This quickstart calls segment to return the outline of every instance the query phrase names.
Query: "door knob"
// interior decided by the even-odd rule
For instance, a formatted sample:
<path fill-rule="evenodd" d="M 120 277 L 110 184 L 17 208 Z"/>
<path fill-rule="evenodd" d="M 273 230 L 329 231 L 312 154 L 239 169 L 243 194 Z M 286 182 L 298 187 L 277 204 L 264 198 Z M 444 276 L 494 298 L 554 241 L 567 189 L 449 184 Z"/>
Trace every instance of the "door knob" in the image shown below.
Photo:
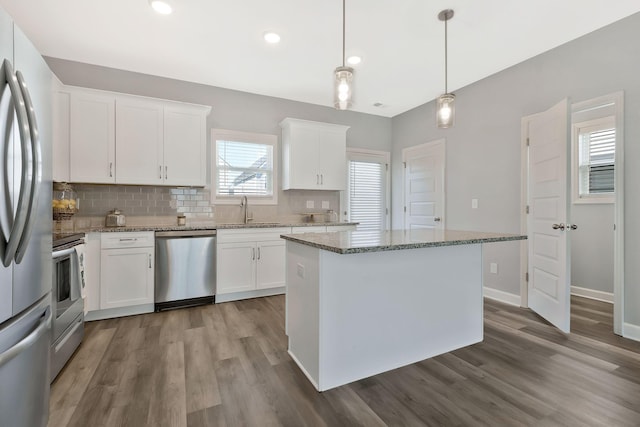
<path fill-rule="evenodd" d="M 435 217 L 434 220 L 434 222 L 440 222 L 441 220 L 441 218 L 439 217 Z"/>
<path fill-rule="evenodd" d="M 554 229 L 558 229 L 563 230 L 565 229 L 565 225 L 562 223 L 558 224 L 553 224 L 552 227 Z"/>
<path fill-rule="evenodd" d="M 579 227 L 575 224 L 567 224 L 567 228 L 573 230 L 575 230 Z"/>

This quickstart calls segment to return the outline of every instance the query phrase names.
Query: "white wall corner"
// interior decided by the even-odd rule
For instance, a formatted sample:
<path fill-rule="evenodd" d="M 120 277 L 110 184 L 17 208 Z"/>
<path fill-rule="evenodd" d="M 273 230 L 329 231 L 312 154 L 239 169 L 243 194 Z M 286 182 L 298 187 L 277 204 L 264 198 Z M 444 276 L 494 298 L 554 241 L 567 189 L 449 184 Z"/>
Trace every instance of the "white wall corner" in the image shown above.
<path fill-rule="evenodd" d="M 596 290 L 575 286 L 571 286 L 571 294 L 577 296 L 583 297 L 610 303 L 614 303 L 614 295 L 612 292 L 608 292 Z"/>
<path fill-rule="evenodd" d="M 624 323 L 623 326 L 623 337 L 626 338 L 637 341 L 640 341 L 640 326 L 631 324 L 629 323 Z"/>
<path fill-rule="evenodd" d="M 483 296 L 490 299 L 505 303 L 511 305 L 519 307 L 521 306 L 521 299 L 520 295 L 514 294 L 491 288 L 483 287 Z"/>

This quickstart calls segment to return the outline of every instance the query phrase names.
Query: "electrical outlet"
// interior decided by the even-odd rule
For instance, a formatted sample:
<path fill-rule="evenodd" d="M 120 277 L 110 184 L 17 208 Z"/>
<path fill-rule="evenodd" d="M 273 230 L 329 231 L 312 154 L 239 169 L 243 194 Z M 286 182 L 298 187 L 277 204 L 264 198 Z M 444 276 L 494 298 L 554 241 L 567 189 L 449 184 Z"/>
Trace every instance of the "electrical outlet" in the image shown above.
<path fill-rule="evenodd" d="M 478 209 L 478 199 L 474 199 L 476 198 L 472 199 L 471 204 L 472 209 Z"/>
<path fill-rule="evenodd" d="M 299 263 L 297 265 L 297 276 L 304 279 L 305 277 L 305 266 Z"/>
<path fill-rule="evenodd" d="M 330 202 L 328 201 L 322 201 L 322 209 L 330 209 Z"/>
<path fill-rule="evenodd" d="M 498 264 L 496 263 L 490 263 L 490 273 L 495 274 L 499 273 L 498 272 Z"/>
<path fill-rule="evenodd" d="M 313 200 L 309 200 L 307 201 L 306 202 L 306 208 L 312 209 L 316 206 L 315 205 Z"/>

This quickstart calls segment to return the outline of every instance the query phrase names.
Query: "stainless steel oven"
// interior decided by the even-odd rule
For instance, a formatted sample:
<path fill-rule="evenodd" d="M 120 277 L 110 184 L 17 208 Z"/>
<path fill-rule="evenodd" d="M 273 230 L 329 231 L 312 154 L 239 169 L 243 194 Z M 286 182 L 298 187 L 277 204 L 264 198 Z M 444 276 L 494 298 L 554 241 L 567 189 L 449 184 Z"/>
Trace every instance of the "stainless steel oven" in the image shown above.
<path fill-rule="evenodd" d="M 84 305 L 82 297 L 82 290 L 84 278 L 84 240 L 80 239 L 68 242 L 60 246 L 54 247 L 52 254 L 53 258 L 53 277 L 52 300 L 53 326 L 51 353 L 51 380 L 52 382 L 80 344 L 84 334 Z"/>

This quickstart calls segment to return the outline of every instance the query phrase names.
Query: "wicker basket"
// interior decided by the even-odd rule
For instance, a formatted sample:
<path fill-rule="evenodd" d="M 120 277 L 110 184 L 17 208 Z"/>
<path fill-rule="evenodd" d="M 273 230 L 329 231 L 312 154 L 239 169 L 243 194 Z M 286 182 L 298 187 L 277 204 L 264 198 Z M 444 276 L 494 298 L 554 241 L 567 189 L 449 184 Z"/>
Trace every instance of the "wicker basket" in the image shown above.
<path fill-rule="evenodd" d="M 53 219 L 57 221 L 66 220 L 70 220 L 74 214 L 78 212 L 78 209 L 72 208 L 53 208 Z"/>

